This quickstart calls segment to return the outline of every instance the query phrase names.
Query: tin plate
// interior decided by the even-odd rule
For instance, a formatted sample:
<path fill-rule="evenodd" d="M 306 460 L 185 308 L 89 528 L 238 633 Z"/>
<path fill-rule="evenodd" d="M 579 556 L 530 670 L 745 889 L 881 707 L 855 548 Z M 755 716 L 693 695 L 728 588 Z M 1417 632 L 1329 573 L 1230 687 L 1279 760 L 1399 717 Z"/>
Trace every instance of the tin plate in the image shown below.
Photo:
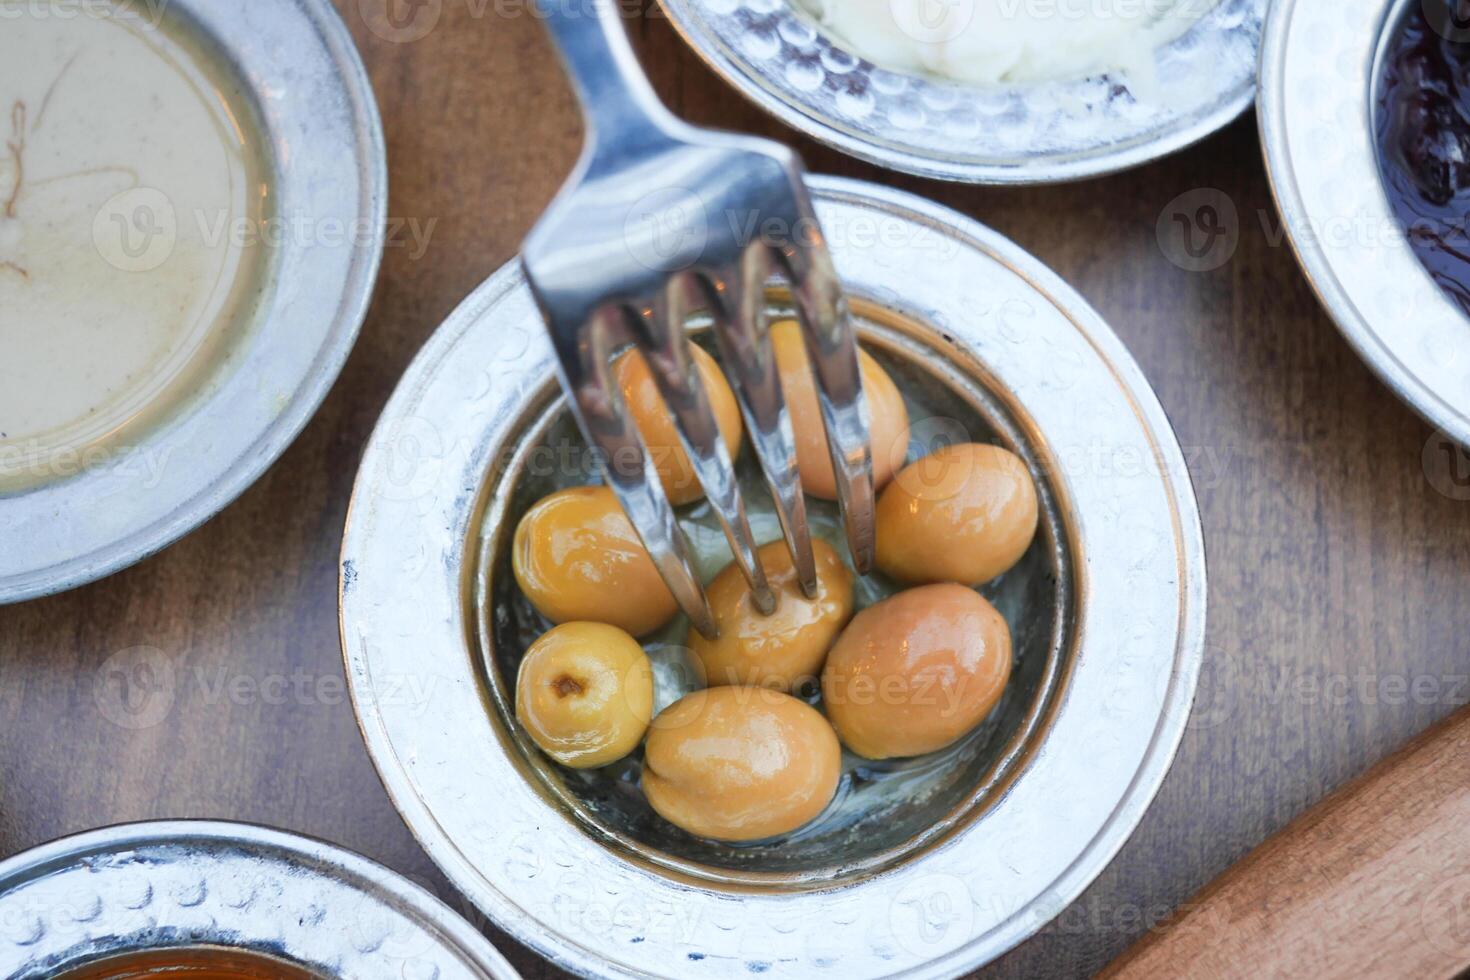
<path fill-rule="evenodd" d="M 516 262 L 503 268 L 467 299 L 425 346 L 394 393 L 367 448 L 349 512 L 341 565 L 341 628 L 348 679 L 364 737 L 389 793 L 425 849 L 462 891 L 513 936 L 581 975 L 698 978 L 769 976 L 950 977 L 989 961 L 1037 930 L 1093 881 L 1135 827 L 1169 765 L 1186 720 L 1199 669 L 1204 626 L 1205 568 L 1197 511 L 1181 454 L 1156 399 L 1119 341 L 1077 294 L 1019 248 L 966 218 L 909 194 L 855 181 L 814 178 L 813 196 L 840 275 L 854 300 L 921 327 L 948 364 L 984 381 L 1010 409 L 1056 497 L 1074 582 L 1063 681 L 1005 784 L 944 836 L 877 866 L 841 868 L 830 876 L 736 874 L 652 855 L 661 843 L 621 841 L 546 788 L 502 702 L 503 681 L 479 654 L 477 555 L 485 528 L 502 527 L 498 499 L 484 498 L 552 377 L 552 351 Z"/>
<path fill-rule="evenodd" d="M 426 891 L 377 864 L 326 843 L 253 825 L 207 821 L 160 821 L 99 829 L 43 845 L 0 863 L 0 974 L 13 980 L 41 980 L 105 957 L 146 950 L 215 946 L 273 956 L 315 974 L 346 980 L 401 980 L 418 976 L 443 980 L 517 980 L 516 972 L 483 936 Z"/>
<path fill-rule="evenodd" d="M 272 245 L 266 294 L 239 346 L 195 395 L 131 446 L 74 475 L 0 498 L 0 603 L 17 601 L 82 585 L 134 563 L 186 534 L 235 499 L 284 451 L 317 408 L 346 360 L 366 312 L 381 256 L 387 203 L 386 153 L 376 103 L 352 38 L 327 0 L 256 0 L 241 4 L 196 0 L 169 0 L 162 11 L 173 27 L 218 53 L 263 127 L 264 161 L 275 199 L 275 215 L 292 228 L 310 228 L 315 234 L 283 234 Z"/>
<path fill-rule="evenodd" d="M 880 69 L 822 34 L 810 16 L 787 0 L 660 0 L 670 19 L 698 54 L 743 95 L 797 130 L 865 161 L 926 177 L 987 184 L 1049 183 L 1094 176 L 1135 166 L 1191 144 L 1234 120 L 1254 98 L 1258 42 L 1267 0 L 1182 0 L 1200 10 L 1197 21 L 1156 51 L 1157 81 L 1131 87 L 1109 75 L 1015 86 L 978 86 Z"/>
<path fill-rule="evenodd" d="M 1262 50 L 1260 128 L 1271 184 L 1291 243 L 1318 296 L 1350 344 L 1389 387 L 1422 416 L 1462 446 L 1470 446 L 1470 322 L 1436 284 L 1411 249 L 1383 189 L 1378 164 L 1372 102 L 1380 44 L 1410 0 L 1379 0 L 1345 5 L 1319 0 L 1276 0 L 1268 19 Z"/>

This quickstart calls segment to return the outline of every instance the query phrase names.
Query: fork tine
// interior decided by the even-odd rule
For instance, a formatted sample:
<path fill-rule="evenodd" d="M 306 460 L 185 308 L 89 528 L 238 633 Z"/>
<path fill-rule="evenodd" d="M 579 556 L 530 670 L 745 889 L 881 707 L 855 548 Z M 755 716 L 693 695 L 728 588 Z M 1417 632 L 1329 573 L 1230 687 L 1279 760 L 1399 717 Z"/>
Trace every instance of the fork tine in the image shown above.
<path fill-rule="evenodd" d="M 569 404 L 585 438 L 601 453 L 601 469 L 677 602 L 701 634 L 713 639 L 719 635 L 703 588 L 689 560 L 687 544 L 634 422 L 627 412 L 611 373 L 608 354 L 612 345 L 627 333 L 622 311 L 605 309 L 594 312 L 581 338 L 590 342 L 576 343 L 579 331 L 553 331 L 563 389 L 572 393 Z"/>
<path fill-rule="evenodd" d="M 720 271 L 716 276 L 700 280 L 719 324 L 715 332 L 722 357 L 730 373 L 751 440 L 777 508 L 778 518 L 802 588 L 808 598 L 817 598 L 816 572 L 804 501 L 796 464 L 794 437 L 766 324 L 765 285 L 770 272 L 771 256 L 765 247 L 750 247 L 742 253 L 737 263 Z"/>
<path fill-rule="evenodd" d="M 709 501 L 721 523 L 735 559 L 750 586 L 755 607 L 767 615 L 776 609 L 776 599 L 756 554 L 756 547 L 730 453 L 724 443 L 699 374 L 687 347 L 690 343 L 685 333 L 687 279 L 677 275 L 670 278 L 649 308 L 633 319 L 632 326 L 641 333 L 638 343 L 677 429 L 685 449 Z"/>
<path fill-rule="evenodd" d="M 848 305 L 820 231 L 813 219 L 806 234 L 792 236 L 777 252 L 785 265 L 817 381 L 817 390 L 836 482 L 839 503 L 855 568 L 861 574 L 867 574 L 873 566 L 875 549 L 874 506 L 868 415 L 860 374 L 855 333 L 851 328 Z M 809 203 L 802 201 L 802 211 L 811 214 Z"/>

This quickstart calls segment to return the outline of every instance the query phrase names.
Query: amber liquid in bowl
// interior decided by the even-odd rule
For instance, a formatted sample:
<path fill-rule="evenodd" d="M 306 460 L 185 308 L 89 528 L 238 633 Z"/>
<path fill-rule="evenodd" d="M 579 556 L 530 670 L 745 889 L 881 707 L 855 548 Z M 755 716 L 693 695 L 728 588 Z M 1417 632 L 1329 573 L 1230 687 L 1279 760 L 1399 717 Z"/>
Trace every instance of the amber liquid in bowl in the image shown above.
<path fill-rule="evenodd" d="M 322 976 L 276 958 L 259 953 L 218 947 L 187 947 L 183 948 L 124 953 L 59 972 L 56 980 L 150 980 L 154 978 L 177 978 L 181 980 L 325 980 Z"/>
<path fill-rule="evenodd" d="M 88 4 L 84 15 L 55 0 L 0 0 L 0 398 L 0 495 L 70 477 L 140 443 L 222 372 L 253 319 L 268 283 L 273 200 L 262 127 L 225 60 L 180 17 L 146 17 L 152 7 L 109 0 Z"/>

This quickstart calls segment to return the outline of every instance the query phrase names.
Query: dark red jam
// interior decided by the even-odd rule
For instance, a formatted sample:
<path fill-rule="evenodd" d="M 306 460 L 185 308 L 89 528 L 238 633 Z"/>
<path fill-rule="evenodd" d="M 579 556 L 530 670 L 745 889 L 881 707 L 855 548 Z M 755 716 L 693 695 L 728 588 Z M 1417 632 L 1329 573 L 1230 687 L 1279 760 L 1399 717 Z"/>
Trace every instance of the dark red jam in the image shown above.
<path fill-rule="evenodd" d="M 1375 115 L 1381 177 L 1387 197 L 1417 256 L 1441 288 L 1470 316 L 1470 134 L 1470 0 L 1411 0 L 1398 24 L 1390 30 L 1380 63 Z"/>

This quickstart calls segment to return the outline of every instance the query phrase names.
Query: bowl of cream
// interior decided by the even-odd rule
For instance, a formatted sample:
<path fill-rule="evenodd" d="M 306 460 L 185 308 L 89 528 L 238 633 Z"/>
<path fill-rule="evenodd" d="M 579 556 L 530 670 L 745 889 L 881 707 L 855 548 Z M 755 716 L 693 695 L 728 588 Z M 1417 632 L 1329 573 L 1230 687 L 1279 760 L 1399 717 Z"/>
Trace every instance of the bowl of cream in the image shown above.
<path fill-rule="evenodd" d="M 1192 143 L 1234 119 L 1254 98 L 1256 53 L 1266 0 L 661 0 L 672 21 L 701 56 L 741 92 L 798 130 L 868 162 L 929 177 L 979 183 L 1042 183 L 1089 177 L 1137 165 Z"/>
<path fill-rule="evenodd" d="M 239 6 L 194 2 L 0 0 L 0 346 L 0 537 L 0 603 L 52 592 L 103 576 L 164 546 L 226 505 L 286 448 L 335 379 L 361 325 L 381 254 L 386 196 L 385 155 L 376 106 L 348 32 L 326 0 L 267 0 Z"/>

